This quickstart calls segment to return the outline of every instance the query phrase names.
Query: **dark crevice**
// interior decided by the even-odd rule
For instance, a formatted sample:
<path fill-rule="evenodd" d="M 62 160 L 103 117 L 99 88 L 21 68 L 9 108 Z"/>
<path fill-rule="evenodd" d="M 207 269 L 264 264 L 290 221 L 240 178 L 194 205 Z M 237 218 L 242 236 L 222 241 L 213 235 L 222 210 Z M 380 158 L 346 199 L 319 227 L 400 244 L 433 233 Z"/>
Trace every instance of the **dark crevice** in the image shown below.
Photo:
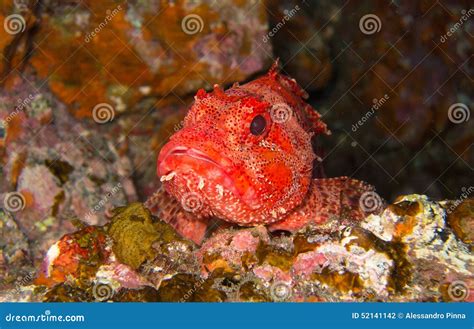
<path fill-rule="evenodd" d="M 35 36 L 40 30 L 41 14 L 41 7 L 42 1 L 38 0 L 28 9 L 35 18 L 35 22 L 29 27 L 25 28 L 25 30 L 15 36 L 9 45 L 5 47 L 3 62 L 4 66 L 3 71 L 0 75 L 0 86 L 3 87 L 10 73 L 15 69 L 22 73 L 24 70 L 34 50 L 34 45 L 33 41 Z M 14 68 L 12 62 L 22 42 L 24 42 L 25 48 L 25 52 L 18 65 Z"/>

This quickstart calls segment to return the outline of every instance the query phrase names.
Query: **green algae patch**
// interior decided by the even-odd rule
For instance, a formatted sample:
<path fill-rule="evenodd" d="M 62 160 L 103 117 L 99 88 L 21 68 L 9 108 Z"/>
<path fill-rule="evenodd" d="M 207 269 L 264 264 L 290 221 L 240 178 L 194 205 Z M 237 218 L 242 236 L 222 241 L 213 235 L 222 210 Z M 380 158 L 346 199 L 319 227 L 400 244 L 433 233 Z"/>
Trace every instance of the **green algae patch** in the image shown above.
<path fill-rule="evenodd" d="M 121 289 L 120 291 L 116 292 L 112 290 L 107 290 L 108 295 L 102 299 L 98 298 L 95 285 L 90 284 L 86 287 L 82 287 L 66 284 L 68 283 L 62 283 L 55 286 L 48 291 L 46 293 L 43 299 L 44 302 L 104 302 L 112 301 L 117 302 L 154 302 L 158 301 L 158 294 L 157 290 L 151 287 L 146 287 L 139 289 Z"/>
<path fill-rule="evenodd" d="M 355 294 L 360 294 L 363 288 L 363 285 L 358 274 L 353 273 L 347 271 L 343 273 L 339 273 L 335 271 L 332 271 L 326 268 L 320 273 L 313 273 L 310 279 L 315 280 L 327 285 L 335 290 L 343 293 L 347 293 L 351 291 Z"/>
<path fill-rule="evenodd" d="M 295 255 L 297 255 L 315 250 L 315 249 L 318 245 L 317 243 L 309 242 L 307 237 L 303 234 L 297 234 L 293 239 L 294 249 Z"/>
<path fill-rule="evenodd" d="M 155 230 L 159 236 L 160 237 L 160 241 L 162 244 L 166 244 L 171 243 L 177 241 L 185 242 L 186 240 L 179 236 L 173 228 L 168 224 L 160 220 L 160 221 L 155 222 L 153 225 Z"/>
<path fill-rule="evenodd" d="M 182 273 L 174 276 L 170 279 L 162 282 L 159 291 L 159 301 L 166 302 L 190 302 L 194 301 L 195 294 L 203 288 L 204 280 L 195 275 Z"/>
<path fill-rule="evenodd" d="M 55 286 L 48 291 L 46 293 L 43 298 L 43 302 L 86 302 L 93 301 L 94 299 L 89 292 L 85 289 L 81 287 L 64 283 L 62 283 Z"/>
<path fill-rule="evenodd" d="M 292 253 L 285 250 L 281 248 L 275 247 L 261 242 L 257 248 L 256 255 L 260 265 L 266 263 L 272 266 L 278 267 L 284 271 L 289 271 L 293 264 L 294 256 Z"/>
<path fill-rule="evenodd" d="M 245 271 L 249 271 L 257 262 L 258 261 L 255 255 L 254 254 L 247 251 L 243 253 L 243 254 L 241 257 L 242 266 Z"/>
<path fill-rule="evenodd" d="M 234 273 L 235 269 L 231 266 L 227 260 L 223 258 L 220 254 L 216 252 L 217 253 L 206 253 L 204 254 L 202 263 L 203 263 L 208 271 L 213 273 L 216 271 L 221 271 L 224 273 Z"/>
<path fill-rule="evenodd" d="M 227 298 L 226 294 L 222 291 L 213 288 L 214 280 L 207 280 L 202 283 L 202 288 L 197 290 L 196 291 L 193 296 L 193 302 L 223 302 L 227 300 Z"/>
<path fill-rule="evenodd" d="M 215 282 L 213 278 L 205 279 L 201 278 L 200 276 L 186 273 L 180 273 L 167 280 L 163 281 L 158 291 L 158 300 L 162 302 L 221 302 L 226 301 L 227 297 L 223 291 L 218 290 L 213 287 Z"/>
<path fill-rule="evenodd" d="M 108 232 L 114 243 L 112 249 L 118 260 L 122 263 L 130 266 L 137 270 L 145 260 L 150 260 L 154 258 L 155 252 L 151 245 L 161 237 L 153 224 L 150 212 L 140 203 L 133 203 L 125 207 L 116 208 Z"/>
<path fill-rule="evenodd" d="M 272 301 L 271 299 L 266 296 L 264 292 L 260 291 L 256 282 L 252 281 L 247 281 L 242 284 L 239 289 L 239 297 L 240 301 L 255 302 L 268 302 Z"/>
<path fill-rule="evenodd" d="M 347 244 L 346 248 L 353 244 L 361 247 L 367 250 L 373 250 L 377 252 L 385 253 L 389 258 L 393 260 L 393 268 L 390 277 L 388 278 L 387 289 L 392 294 L 399 294 L 404 292 L 406 287 L 412 278 L 412 266 L 407 258 L 407 245 L 398 241 L 388 242 L 377 238 L 373 233 L 357 227 L 354 227 L 351 234 L 357 237 L 357 239 Z"/>
<path fill-rule="evenodd" d="M 151 287 L 144 287 L 140 289 L 122 289 L 118 292 L 110 299 L 115 302 L 154 302 L 158 301 L 158 291 Z"/>

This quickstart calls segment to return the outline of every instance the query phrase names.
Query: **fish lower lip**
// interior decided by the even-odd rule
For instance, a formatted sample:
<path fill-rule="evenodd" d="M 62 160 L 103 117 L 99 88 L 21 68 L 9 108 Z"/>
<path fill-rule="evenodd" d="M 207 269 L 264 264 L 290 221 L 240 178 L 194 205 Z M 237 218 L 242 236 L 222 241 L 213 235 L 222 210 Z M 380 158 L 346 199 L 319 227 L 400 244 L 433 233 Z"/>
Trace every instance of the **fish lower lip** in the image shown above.
<path fill-rule="evenodd" d="M 178 146 L 169 151 L 163 159 L 164 162 L 169 156 L 185 156 L 210 163 L 216 166 L 226 172 L 225 168 L 219 163 L 213 159 L 203 152 L 196 149 Z"/>
<path fill-rule="evenodd" d="M 260 206 L 253 200 L 253 188 L 250 192 L 244 193 L 239 192 L 235 186 L 231 179 L 228 171 L 224 165 L 218 162 L 210 157 L 205 153 L 196 149 L 184 147 L 185 146 L 176 146 L 168 152 L 166 154 L 161 161 L 163 164 L 171 155 L 176 157 L 183 156 L 188 157 L 209 163 L 217 168 L 222 171 L 223 175 L 226 177 L 224 185 L 236 196 L 242 200 L 246 204 L 254 210 Z M 160 173 L 161 180 L 164 181 L 172 180 L 175 176 L 176 168 L 169 168 L 171 169 Z"/>

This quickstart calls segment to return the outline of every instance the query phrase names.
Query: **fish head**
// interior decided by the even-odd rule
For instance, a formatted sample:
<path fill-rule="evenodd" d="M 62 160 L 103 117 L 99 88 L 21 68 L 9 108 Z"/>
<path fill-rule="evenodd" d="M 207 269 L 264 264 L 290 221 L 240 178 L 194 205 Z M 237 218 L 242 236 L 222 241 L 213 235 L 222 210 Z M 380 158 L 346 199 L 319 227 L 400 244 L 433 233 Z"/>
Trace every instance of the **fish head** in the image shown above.
<path fill-rule="evenodd" d="M 180 202 L 185 210 L 192 212 L 199 216 L 215 216 L 221 219 L 243 225 L 253 225 L 277 221 L 301 203 L 307 192 L 311 181 L 313 164 L 315 157 L 311 143 L 314 130 L 308 128 L 302 112 L 306 105 L 284 80 L 279 80 L 276 73 L 270 73 L 262 78 L 241 86 L 235 85 L 225 92 L 216 85 L 211 93 L 200 89 L 185 119 L 182 129 L 175 133 L 161 150 L 158 159 L 158 174 L 166 190 Z"/>

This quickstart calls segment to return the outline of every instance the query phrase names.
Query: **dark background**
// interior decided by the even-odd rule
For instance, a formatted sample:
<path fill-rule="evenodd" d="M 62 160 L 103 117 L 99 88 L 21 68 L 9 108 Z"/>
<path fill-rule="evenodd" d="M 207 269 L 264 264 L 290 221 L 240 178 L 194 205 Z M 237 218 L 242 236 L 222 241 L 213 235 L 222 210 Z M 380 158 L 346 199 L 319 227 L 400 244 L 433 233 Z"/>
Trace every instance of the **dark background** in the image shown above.
<path fill-rule="evenodd" d="M 473 76 L 474 14 L 468 1 L 306 1 L 302 3 L 295 1 L 272 1 L 269 6 L 270 20 L 273 27 L 281 20 L 284 11 L 299 3 L 301 10 L 280 29 L 274 38 L 275 54 L 282 59 L 284 71 L 293 76 L 310 92 L 311 102 L 322 115 L 334 135 L 319 141 L 325 151 L 324 168 L 328 177 L 346 175 L 365 180 L 375 185 L 380 194 L 391 200 L 402 194 L 412 193 L 425 194 L 435 198 L 458 198 L 463 191 L 474 184 L 474 125 L 472 117 L 473 99 Z M 367 14 L 377 15 L 380 21 L 378 32 L 366 35 L 359 28 L 360 19 Z M 461 102 L 471 110 L 463 113 L 464 118 L 471 117 L 459 123 L 450 122 L 448 115 L 450 105 Z M 383 98 L 385 94 L 390 98 L 355 132 L 351 129 L 370 109 L 374 101 Z M 451 37 L 445 35 L 457 22 L 462 22 Z"/>

